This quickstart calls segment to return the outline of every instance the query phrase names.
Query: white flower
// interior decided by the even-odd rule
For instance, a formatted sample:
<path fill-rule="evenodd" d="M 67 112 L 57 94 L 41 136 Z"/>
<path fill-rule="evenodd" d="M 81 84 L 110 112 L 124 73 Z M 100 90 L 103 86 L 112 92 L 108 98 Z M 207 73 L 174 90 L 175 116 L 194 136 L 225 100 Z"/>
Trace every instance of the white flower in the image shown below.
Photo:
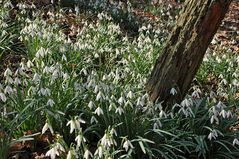
<path fill-rule="evenodd" d="M 57 155 L 58 157 L 59 155 L 59 151 L 58 153 L 57 147 L 53 146 L 55 147 L 51 148 L 48 152 L 47 150 L 46 156 L 50 156 L 51 159 L 55 159 Z"/>
<path fill-rule="evenodd" d="M 67 158 L 65 159 L 72 159 L 73 158 L 73 154 L 71 150 L 69 150 L 67 156 Z"/>
<path fill-rule="evenodd" d="M 47 105 L 52 107 L 55 103 L 52 99 L 50 99 L 47 101 Z"/>
<path fill-rule="evenodd" d="M 218 123 L 219 125 L 219 120 L 217 116 L 216 115 L 212 115 L 211 119 L 210 120 L 210 121 L 212 125 L 215 120 L 217 125 Z"/>
<path fill-rule="evenodd" d="M 121 96 L 118 101 L 118 102 L 121 106 L 124 102 L 124 98 Z"/>
<path fill-rule="evenodd" d="M 75 118 L 69 121 L 68 120 L 67 126 L 70 125 L 70 133 L 72 133 L 75 129 L 80 130 L 81 128 L 80 123 L 85 123 L 85 121 L 77 117 L 75 117 Z"/>
<path fill-rule="evenodd" d="M 177 90 L 175 88 L 171 88 L 170 93 L 170 94 L 174 95 L 177 94 Z"/>
<path fill-rule="evenodd" d="M 27 66 L 29 68 L 31 68 L 33 65 L 33 63 L 29 60 L 28 59 Z"/>
<path fill-rule="evenodd" d="M 0 93 L 0 99 L 4 102 L 6 102 L 7 99 L 4 93 Z"/>
<path fill-rule="evenodd" d="M 93 112 L 98 115 L 98 116 L 103 115 L 103 110 L 99 107 Z"/>
<path fill-rule="evenodd" d="M 12 90 L 11 86 L 7 85 L 5 88 L 4 92 L 5 94 L 9 94 L 13 93 L 13 88 Z"/>
<path fill-rule="evenodd" d="M 88 106 L 90 109 L 91 110 L 94 106 L 94 104 L 91 100 L 88 105 Z"/>
<path fill-rule="evenodd" d="M 40 82 L 41 78 L 41 76 L 39 74 L 35 73 L 33 77 L 33 82 Z"/>
<path fill-rule="evenodd" d="M 52 134 L 54 133 L 52 126 L 47 122 L 46 122 L 42 129 L 42 133 L 43 135 L 46 131 L 47 130 L 49 129 Z"/>
<path fill-rule="evenodd" d="M 120 105 L 118 108 L 117 106 L 115 113 L 118 113 L 120 116 L 123 112 L 124 114 L 124 111 L 122 107 Z"/>
<path fill-rule="evenodd" d="M 17 76 L 14 81 L 14 84 L 17 85 L 21 84 L 21 82 L 19 78 Z"/>
<path fill-rule="evenodd" d="M 233 117 L 233 116 L 230 110 L 228 110 L 227 113 L 227 118 Z"/>
<path fill-rule="evenodd" d="M 96 97 L 96 101 L 100 101 L 98 100 L 103 99 L 103 94 L 100 90 Z"/>
<path fill-rule="evenodd" d="M 184 99 L 181 103 L 182 106 L 185 107 L 189 107 L 192 103 L 189 99 Z"/>
<path fill-rule="evenodd" d="M 110 135 L 112 135 L 113 137 L 113 135 L 117 136 L 117 133 L 115 129 L 113 127 L 110 131 Z"/>
<path fill-rule="evenodd" d="M 95 155 L 98 155 L 100 159 L 101 158 L 103 157 L 103 150 L 102 146 L 99 146 L 95 152 L 94 156 Z"/>
<path fill-rule="evenodd" d="M 218 138 L 218 135 L 216 130 L 213 130 L 209 133 L 208 138 L 209 140 L 216 139 L 217 136 Z"/>
<path fill-rule="evenodd" d="M 224 118 L 228 117 L 227 116 L 227 113 L 223 108 L 219 115 L 223 117 Z"/>
<path fill-rule="evenodd" d="M 131 91 L 129 91 L 127 95 L 127 98 L 132 99 L 134 96 L 133 92 Z"/>
<path fill-rule="evenodd" d="M 196 90 L 192 93 L 192 97 L 196 98 L 200 98 L 199 92 Z"/>
<path fill-rule="evenodd" d="M 96 123 L 98 123 L 98 120 L 93 116 L 92 115 L 90 122 L 91 124 Z"/>
<path fill-rule="evenodd" d="M 77 146 L 80 146 L 83 140 L 84 143 L 85 141 L 86 143 L 86 139 L 81 135 L 83 134 L 78 134 L 76 138 L 75 139 L 75 140 L 77 144 Z"/>
<path fill-rule="evenodd" d="M 236 137 L 233 141 L 233 146 L 238 145 L 239 145 L 239 142 L 237 138 Z"/>
<path fill-rule="evenodd" d="M 93 157 L 92 153 L 87 149 L 86 148 L 83 158 L 86 159 L 90 159 L 88 158 Z"/>
<path fill-rule="evenodd" d="M 123 149 L 124 147 L 125 151 L 129 151 L 128 150 L 130 147 L 132 150 L 133 146 L 132 143 L 128 140 L 126 140 L 123 145 Z"/>
<path fill-rule="evenodd" d="M 159 114 L 159 117 L 162 118 L 164 117 L 167 118 L 167 115 L 162 109 Z"/>
<path fill-rule="evenodd" d="M 11 76 L 12 76 L 12 71 L 8 68 L 7 68 L 4 73 L 4 77 Z"/>

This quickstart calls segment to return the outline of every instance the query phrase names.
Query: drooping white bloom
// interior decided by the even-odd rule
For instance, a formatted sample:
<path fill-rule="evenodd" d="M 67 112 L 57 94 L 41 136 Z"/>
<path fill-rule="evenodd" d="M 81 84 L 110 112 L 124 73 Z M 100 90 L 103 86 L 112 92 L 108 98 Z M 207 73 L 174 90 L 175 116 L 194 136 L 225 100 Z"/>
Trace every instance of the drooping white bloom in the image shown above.
<path fill-rule="evenodd" d="M 90 109 L 91 110 L 94 106 L 94 104 L 91 100 L 88 104 L 88 106 Z"/>
<path fill-rule="evenodd" d="M 86 142 L 86 140 L 83 136 L 82 134 L 78 134 L 76 138 L 75 139 L 76 142 L 78 147 L 80 146 L 82 142 Z"/>
<path fill-rule="evenodd" d="M 227 116 L 227 113 L 223 108 L 219 115 L 223 117 L 224 118 L 228 117 Z"/>
<path fill-rule="evenodd" d="M 132 99 L 134 96 L 133 92 L 131 91 L 129 91 L 127 95 L 127 98 Z"/>
<path fill-rule="evenodd" d="M 49 129 L 52 134 L 54 133 L 52 126 L 47 122 L 46 122 L 42 129 L 42 134 L 43 134 Z"/>
<path fill-rule="evenodd" d="M 233 141 L 233 146 L 234 146 L 238 145 L 239 147 L 239 142 L 237 138 L 236 137 Z"/>
<path fill-rule="evenodd" d="M 213 122 L 216 121 L 217 126 L 219 124 L 219 120 L 217 116 L 216 115 L 212 115 L 211 119 L 210 120 L 211 124 L 215 123 Z"/>
<path fill-rule="evenodd" d="M 73 159 L 73 155 L 72 150 L 69 150 L 67 154 L 67 158 L 65 159 Z"/>
<path fill-rule="evenodd" d="M 86 122 L 78 117 L 75 117 L 75 118 L 67 122 L 67 126 L 70 125 L 70 133 L 72 133 L 76 128 L 76 130 L 80 130 L 81 128 L 80 123 L 84 123 Z"/>
<path fill-rule="evenodd" d="M 128 149 L 131 148 L 132 150 L 133 146 L 132 143 L 128 140 L 127 140 L 123 143 L 123 147 L 125 150 L 126 151 L 130 150 Z"/>
<path fill-rule="evenodd" d="M 215 139 L 219 136 L 218 135 L 216 130 L 213 130 L 209 133 L 208 138 L 210 140 Z"/>
<path fill-rule="evenodd" d="M 159 114 L 159 117 L 162 118 L 164 117 L 167 118 L 167 115 L 162 109 Z"/>
<path fill-rule="evenodd" d="M 190 100 L 186 98 L 187 99 L 184 99 L 181 103 L 182 106 L 184 107 L 188 107 L 192 104 Z"/>
<path fill-rule="evenodd" d="M 100 91 L 99 91 L 96 97 L 96 101 L 98 101 L 102 99 L 103 99 L 103 93 Z"/>
<path fill-rule="evenodd" d="M 99 107 L 93 112 L 98 115 L 98 116 L 103 115 L 103 110 Z"/>
<path fill-rule="evenodd" d="M 59 155 L 59 151 L 58 153 L 57 147 L 53 146 L 55 147 L 51 148 L 48 152 L 47 150 L 46 156 L 50 156 L 51 159 L 55 159 L 57 155 L 58 157 Z"/>
<path fill-rule="evenodd" d="M 0 99 L 4 102 L 6 102 L 7 98 L 6 98 L 5 94 L 0 92 Z"/>
<path fill-rule="evenodd" d="M 92 115 L 90 122 L 91 124 L 96 123 L 98 123 L 98 120 L 93 116 Z"/>
<path fill-rule="evenodd" d="M 47 105 L 52 107 L 55 103 L 53 99 L 49 99 L 47 102 Z"/>
<path fill-rule="evenodd" d="M 17 85 L 21 84 L 21 82 L 19 78 L 17 76 L 14 80 L 14 84 Z"/>
<path fill-rule="evenodd" d="M 13 93 L 13 90 L 11 86 L 7 85 L 4 90 L 5 95 L 6 94 L 10 94 Z"/>
<path fill-rule="evenodd" d="M 97 149 L 94 154 L 95 156 L 98 155 L 100 159 L 101 158 L 103 157 L 103 149 L 101 145 L 97 148 Z"/>
<path fill-rule="evenodd" d="M 170 94 L 174 95 L 177 94 L 177 90 L 175 88 L 171 88 L 170 93 Z"/>
<path fill-rule="evenodd" d="M 4 77 L 11 76 L 12 76 L 12 71 L 8 68 L 7 68 L 4 73 Z"/>
<path fill-rule="evenodd" d="M 88 159 L 94 156 L 92 154 L 87 148 L 84 153 L 83 159 L 84 157 L 84 159 Z"/>
<path fill-rule="evenodd" d="M 118 103 L 121 105 L 123 105 L 124 101 L 124 98 L 122 96 L 118 99 Z"/>
<path fill-rule="evenodd" d="M 118 108 L 117 106 L 115 113 L 119 113 L 117 114 L 122 115 L 124 112 L 123 108 L 120 106 Z"/>

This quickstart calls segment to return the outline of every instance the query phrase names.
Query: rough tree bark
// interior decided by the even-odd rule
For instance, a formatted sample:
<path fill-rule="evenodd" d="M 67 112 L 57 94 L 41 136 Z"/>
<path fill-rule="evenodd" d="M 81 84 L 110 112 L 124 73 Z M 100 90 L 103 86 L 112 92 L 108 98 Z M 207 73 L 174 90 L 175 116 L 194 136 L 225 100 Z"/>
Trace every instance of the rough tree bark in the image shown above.
<path fill-rule="evenodd" d="M 164 105 L 168 105 L 174 102 L 180 102 L 187 92 L 194 77 L 199 67 L 202 62 L 204 55 L 212 39 L 225 15 L 229 7 L 231 0 L 187 0 L 184 5 L 185 5 L 181 12 L 177 21 L 176 25 L 173 30 L 167 41 L 165 46 L 161 54 L 157 60 L 153 70 L 150 76 L 146 85 L 146 89 L 148 92 L 152 101 L 154 102 L 157 100 L 164 101 Z M 170 91 L 173 87 L 177 90 L 177 94 L 173 96 L 170 93 Z"/>

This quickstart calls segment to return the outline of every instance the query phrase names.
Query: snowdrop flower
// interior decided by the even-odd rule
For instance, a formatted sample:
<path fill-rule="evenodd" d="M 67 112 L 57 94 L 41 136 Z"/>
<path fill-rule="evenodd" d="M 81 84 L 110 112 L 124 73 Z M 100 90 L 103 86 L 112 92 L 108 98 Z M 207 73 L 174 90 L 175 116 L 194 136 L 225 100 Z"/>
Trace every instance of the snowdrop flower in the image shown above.
<path fill-rule="evenodd" d="M 100 90 L 96 97 L 96 101 L 98 101 L 102 99 L 103 99 L 103 94 Z"/>
<path fill-rule="evenodd" d="M 72 150 L 69 150 L 67 154 L 67 158 L 65 159 L 73 159 L 73 154 Z"/>
<path fill-rule="evenodd" d="M 181 104 L 183 107 L 188 107 L 192 104 L 190 100 L 188 99 L 184 99 Z"/>
<path fill-rule="evenodd" d="M 59 155 L 59 153 L 57 147 L 53 146 L 55 147 L 51 148 L 48 152 L 47 150 L 46 156 L 50 156 L 51 159 L 55 159 L 57 155 L 58 157 Z"/>
<path fill-rule="evenodd" d="M 158 119 L 157 122 L 154 123 L 153 128 L 154 129 L 158 129 L 162 127 L 162 124 Z"/>
<path fill-rule="evenodd" d="M 192 93 L 192 97 L 196 98 L 200 98 L 199 92 L 196 90 Z"/>
<path fill-rule="evenodd" d="M 239 145 L 239 142 L 237 138 L 236 137 L 233 141 L 233 146 Z"/>
<path fill-rule="evenodd" d="M 42 134 L 43 134 L 49 129 L 52 134 L 54 133 L 52 126 L 47 122 L 46 122 L 42 129 Z"/>
<path fill-rule="evenodd" d="M 41 78 L 41 76 L 39 74 L 35 73 L 32 80 L 34 81 L 32 82 L 38 83 L 36 82 L 40 82 Z"/>
<path fill-rule="evenodd" d="M 90 109 L 91 110 L 94 106 L 94 104 L 91 100 L 88 104 L 88 106 Z"/>
<path fill-rule="evenodd" d="M 120 115 L 124 113 L 124 111 L 122 107 L 120 105 L 118 108 L 117 106 L 115 113 L 118 113 Z"/>
<path fill-rule="evenodd" d="M 129 91 L 127 95 L 127 98 L 132 99 L 134 96 L 133 92 L 131 91 Z"/>
<path fill-rule="evenodd" d="M 123 148 L 125 149 L 126 153 L 130 147 L 132 150 L 133 146 L 132 143 L 128 140 L 126 140 L 123 144 Z"/>
<path fill-rule="evenodd" d="M 17 85 L 21 84 L 21 82 L 19 78 L 17 76 L 14 80 L 14 84 Z"/>
<path fill-rule="evenodd" d="M 173 87 L 170 91 L 170 94 L 174 95 L 177 94 L 177 90 L 174 88 Z"/>
<path fill-rule="evenodd" d="M 12 76 L 12 71 L 8 68 L 7 68 L 4 73 L 4 77 L 11 76 Z"/>
<path fill-rule="evenodd" d="M 159 114 L 159 117 L 162 118 L 164 117 L 167 118 L 167 115 L 162 109 Z"/>
<path fill-rule="evenodd" d="M 50 99 L 47 101 L 47 105 L 52 107 L 55 103 L 53 100 L 54 99 Z"/>
<path fill-rule="evenodd" d="M 219 136 L 218 135 L 216 130 L 213 130 L 209 133 L 208 138 L 210 140 L 215 139 Z"/>
<path fill-rule="evenodd" d="M 6 98 L 5 94 L 0 92 L 0 99 L 4 102 L 6 102 L 7 98 Z"/>
<path fill-rule="evenodd" d="M 103 110 L 99 107 L 93 112 L 98 115 L 98 116 L 103 115 Z"/>
<path fill-rule="evenodd" d="M 84 159 L 88 159 L 94 156 L 92 154 L 87 148 L 84 153 L 83 159 L 84 157 Z"/>
<path fill-rule="evenodd" d="M 100 145 L 95 152 L 94 156 L 95 155 L 98 155 L 100 159 L 101 158 L 103 157 L 103 149 L 101 145 Z"/>
<path fill-rule="evenodd" d="M 116 142 L 108 135 L 110 134 L 106 134 L 102 137 L 101 141 L 102 147 L 103 145 L 106 149 L 107 148 L 111 147 L 111 145 L 116 145 Z"/>
<path fill-rule="evenodd" d="M 27 62 L 27 67 L 30 68 L 35 65 L 33 65 L 33 64 L 29 59 Z"/>
<path fill-rule="evenodd" d="M 118 102 L 121 106 L 124 102 L 124 98 L 121 96 L 118 101 Z"/>
<path fill-rule="evenodd" d="M 82 134 L 78 134 L 76 138 L 75 139 L 76 142 L 78 147 L 80 146 L 82 142 L 86 142 L 86 140 L 83 136 Z"/>
<path fill-rule="evenodd" d="M 223 108 L 219 115 L 223 117 L 224 118 L 228 117 L 227 116 L 227 113 Z"/>
<path fill-rule="evenodd" d="M 93 116 L 92 115 L 90 122 L 91 124 L 96 123 L 98 123 L 98 120 Z"/>
<path fill-rule="evenodd" d="M 113 135 L 117 136 L 117 133 L 115 129 L 113 127 L 110 131 L 110 135 L 112 135 L 113 137 Z"/>
<path fill-rule="evenodd" d="M 11 86 L 7 85 L 4 90 L 5 95 L 6 94 L 10 94 L 13 93 L 13 90 Z"/>
<path fill-rule="evenodd" d="M 217 126 L 219 124 L 219 120 L 217 116 L 216 115 L 212 115 L 211 119 L 210 120 L 211 124 L 215 123 L 213 122 L 216 121 Z"/>
<path fill-rule="evenodd" d="M 226 115 L 228 119 L 229 118 L 234 116 L 233 115 L 231 111 L 229 110 L 228 110 Z"/>
<path fill-rule="evenodd" d="M 70 133 L 72 133 L 75 129 L 80 130 L 81 128 L 80 123 L 84 123 L 86 122 L 78 117 L 75 117 L 75 118 L 67 122 L 67 126 L 70 125 Z"/>
<path fill-rule="evenodd" d="M 103 75 L 102 80 L 103 81 L 107 80 L 108 78 L 108 76 L 107 75 Z"/>

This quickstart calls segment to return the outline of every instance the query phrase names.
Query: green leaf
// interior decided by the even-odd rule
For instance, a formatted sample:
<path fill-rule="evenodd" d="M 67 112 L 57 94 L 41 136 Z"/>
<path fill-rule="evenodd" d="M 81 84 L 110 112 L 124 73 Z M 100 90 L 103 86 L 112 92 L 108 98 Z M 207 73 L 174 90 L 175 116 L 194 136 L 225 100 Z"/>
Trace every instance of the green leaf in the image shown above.
<path fill-rule="evenodd" d="M 139 146 L 140 144 L 141 149 L 145 155 L 146 153 L 146 151 L 142 141 L 139 141 Z"/>

